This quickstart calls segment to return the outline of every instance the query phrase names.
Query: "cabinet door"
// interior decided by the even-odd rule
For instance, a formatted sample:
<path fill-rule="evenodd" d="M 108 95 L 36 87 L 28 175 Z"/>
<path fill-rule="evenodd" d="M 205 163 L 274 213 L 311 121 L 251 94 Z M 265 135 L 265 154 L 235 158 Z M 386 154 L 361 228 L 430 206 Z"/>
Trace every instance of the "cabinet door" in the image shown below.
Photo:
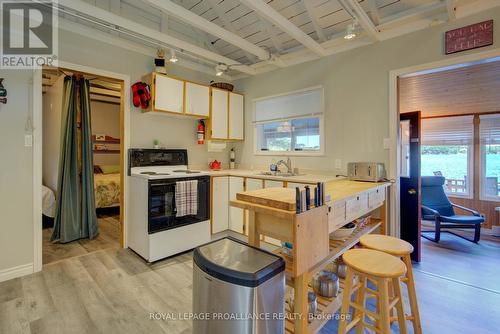
<path fill-rule="evenodd" d="M 229 93 L 229 138 L 236 140 L 244 140 L 244 100 L 243 95 L 233 93 Z"/>
<path fill-rule="evenodd" d="M 155 74 L 154 95 L 154 109 L 158 111 L 163 111 L 175 113 L 183 113 L 183 108 L 184 82 L 164 75 L 159 74 Z"/>
<path fill-rule="evenodd" d="M 185 113 L 190 115 L 194 115 L 207 117 L 209 116 L 210 100 L 210 91 L 209 87 L 189 82 L 186 82 L 185 91 Z"/>
<path fill-rule="evenodd" d="M 213 234 L 221 232 L 228 229 L 228 209 L 229 187 L 228 176 L 222 177 L 213 177 L 212 188 L 212 215 L 211 219 L 212 225 L 212 232 Z"/>
<path fill-rule="evenodd" d="M 232 231 L 237 232 L 242 234 L 244 233 L 243 224 L 244 214 L 243 209 L 229 206 L 229 227 Z M 244 178 L 240 177 L 229 177 L 229 200 L 235 200 L 237 192 L 244 192 Z"/>
<path fill-rule="evenodd" d="M 228 139 L 228 92 L 223 90 L 216 89 L 212 89 L 211 112 L 211 138 L 216 139 Z"/>

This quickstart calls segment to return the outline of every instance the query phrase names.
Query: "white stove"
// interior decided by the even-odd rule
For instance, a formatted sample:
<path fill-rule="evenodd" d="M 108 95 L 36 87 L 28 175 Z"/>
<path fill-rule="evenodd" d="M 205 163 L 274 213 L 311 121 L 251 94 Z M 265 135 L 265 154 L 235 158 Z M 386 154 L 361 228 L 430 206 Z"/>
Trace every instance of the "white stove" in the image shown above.
<path fill-rule="evenodd" d="M 129 213 L 128 246 L 150 263 L 194 248 L 210 241 L 210 179 L 209 172 L 188 169 L 187 151 L 180 149 L 129 149 L 129 156 L 130 167 L 129 171 L 130 191 L 131 196 Z M 197 180 L 197 214 L 182 216 L 178 216 L 175 197 L 177 182 Z"/>

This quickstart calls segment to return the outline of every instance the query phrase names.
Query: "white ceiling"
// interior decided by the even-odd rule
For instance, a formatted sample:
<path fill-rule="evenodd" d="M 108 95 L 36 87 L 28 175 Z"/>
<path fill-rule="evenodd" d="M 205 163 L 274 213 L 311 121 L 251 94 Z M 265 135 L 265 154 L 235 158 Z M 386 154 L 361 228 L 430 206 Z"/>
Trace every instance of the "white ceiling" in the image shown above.
<path fill-rule="evenodd" d="M 215 64 L 220 63 L 246 65 L 232 67 L 228 74 L 235 76 L 240 74 L 251 75 L 302 62 L 400 35 L 457 18 L 463 17 L 500 5 L 500 1 L 494 0 L 262 0 L 171 0 L 172 4 L 165 0 L 59 0 L 63 20 L 62 28 L 69 25 L 63 22 L 76 22 L 152 50 L 161 46 L 165 48 L 175 48 L 185 65 L 212 72 Z M 358 18 L 358 37 L 349 41 L 342 39 L 347 25 L 353 22 L 353 16 Z M 258 7 L 265 7 L 263 11 L 257 13 Z M 188 19 L 189 13 L 195 14 L 194 18 Z M 263 60 L 262 54 L 269 56 Z"/>

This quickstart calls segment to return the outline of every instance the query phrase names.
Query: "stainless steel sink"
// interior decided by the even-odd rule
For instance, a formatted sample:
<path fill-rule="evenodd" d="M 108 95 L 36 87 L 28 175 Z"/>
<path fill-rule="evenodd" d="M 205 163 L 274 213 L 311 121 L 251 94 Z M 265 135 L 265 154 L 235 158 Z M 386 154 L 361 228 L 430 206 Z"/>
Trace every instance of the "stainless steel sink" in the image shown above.
<path fill-rule="evenodd" d="M 262 171 L 255 174 L 258 175 L 270 176 L 285 177 L 290 177 L 304 175 L 304 174 L 291 173 L 285 172 L 276 172 L 266 171 Z"/>

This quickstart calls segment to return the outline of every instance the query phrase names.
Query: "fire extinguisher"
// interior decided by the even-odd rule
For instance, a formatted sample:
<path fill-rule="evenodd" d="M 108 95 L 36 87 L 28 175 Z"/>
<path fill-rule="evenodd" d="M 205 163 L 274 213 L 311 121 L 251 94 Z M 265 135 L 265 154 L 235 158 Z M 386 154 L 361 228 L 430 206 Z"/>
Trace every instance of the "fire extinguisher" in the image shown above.
<path fill-rule="evenodd" d="M 205 134 L 205 125 L 203 120 L 199 120 L 197 128 L 197 136 L 198 144 L 204 144 Z"/>

